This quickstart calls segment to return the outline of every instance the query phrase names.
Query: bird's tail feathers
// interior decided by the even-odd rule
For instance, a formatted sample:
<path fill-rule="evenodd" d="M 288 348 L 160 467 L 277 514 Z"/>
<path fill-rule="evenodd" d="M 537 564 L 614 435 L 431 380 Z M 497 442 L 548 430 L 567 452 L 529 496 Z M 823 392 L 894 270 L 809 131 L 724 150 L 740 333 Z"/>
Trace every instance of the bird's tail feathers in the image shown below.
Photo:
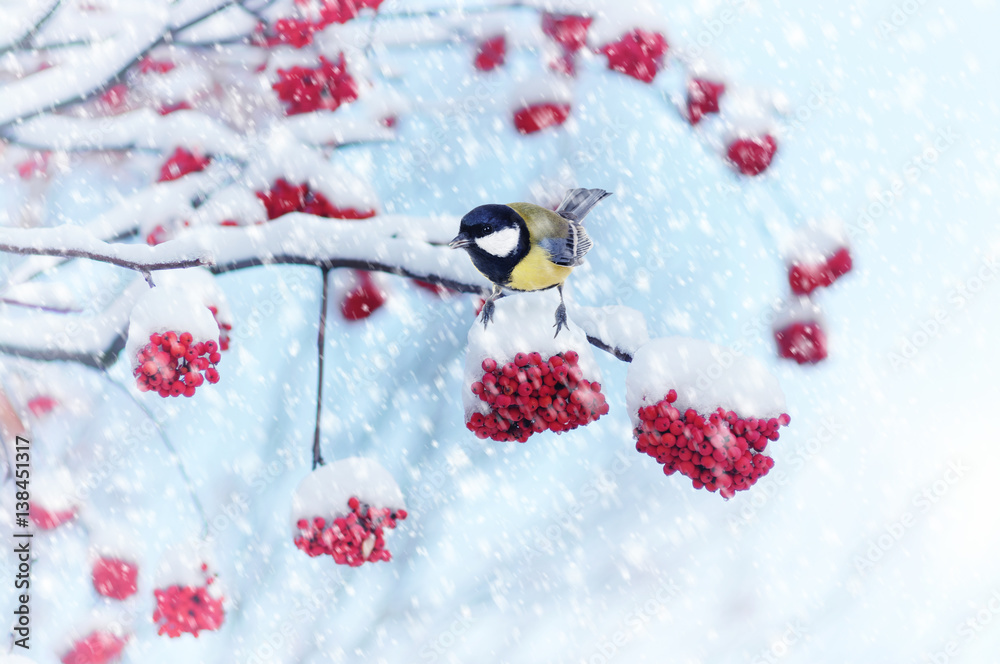
<path fill-rule="evenodd" d="M 573 221 L 581 222 L 596 204 L 612 193 L 601 189 L 574 188 L 568 191 L 564 199 L 556 211 L 560 216 Z"/>

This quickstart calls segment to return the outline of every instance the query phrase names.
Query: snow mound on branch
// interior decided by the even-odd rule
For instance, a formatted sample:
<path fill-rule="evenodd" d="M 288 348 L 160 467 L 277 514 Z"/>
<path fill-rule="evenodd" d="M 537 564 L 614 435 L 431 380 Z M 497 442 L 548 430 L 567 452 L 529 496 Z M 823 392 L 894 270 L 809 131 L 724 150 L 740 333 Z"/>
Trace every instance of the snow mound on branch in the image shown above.
<path fill-rule="evenodd" d="M 730 140 L 745 138 L 755 138 L 767 135 L 780 137 L 780 128 L 775 117 L 774 101 L 770 93 L 752 88 L 740 87 L 727 88 L 723 116 L 726 127 L 726 137 Z"/>
<path fill-rule="evenodd" d="M 620 350 L 632 355 L 650 339 L 645 318 L 641 312 L 623 305 L 611 305 L 602 307 L 574 307 L 574 317 L 581 326 L 586 334 L 613 344 L 612 350 Z"/>
<path fill-rule="evenodd" d="M 191 334 L 195 342 L 219 341 L 219 328 L 212 313 L 202 302 L 199 294 L 182 288 L 164 285 L 152 289 L 138 300 L 133 309 L 131 314 L 125 353 L 133 369 L 137 368 L 139 351 L 149 342 L 151 335 L 174 331 L 179 334 L 186 332 Z"/>
<path fill-rule="evenodd" d="M 76 484 L 72 474 L 66 467 L 60 466 L 37 474 L 31 478 L 31 502 L 51 513 L 72 511 L 78 509 L 78 502 L 75 496 L 75 488 Z"/>
<path fill-rule="evenodd" d="M 351 457 L 329 463 L 311 472 L 298 486 L 292 500 L 290 527 L 298 534 L 297 522 L 301 519 L 311 520 L 318 515 L 328 519 L 349 514 L 348 502 L 352 496 L 374 508 L 405 509 L 404 497 L 394 478 L 383 466 L 373 459 L 358 457 Z"/>
<path fill-rule="evenodd" d="M 814 220 L 790 233 L 782 242 L 782 252 L 785 257 L 786 264 L 791 265 L 795 263 L 810 265 L 822 263 L 841 248 L 849 247 L 849 241 L 846 227 L 842 220 L 834 218 L 821 221 Z"/>
<path fill-rule="evenodd" d="M 215 567 L 209 545 L 203 540 L 193 538 L 167 548 L 162 555 L 155 571 L 153 587 L 163 589 L 176 585 L 184 587 L 196 587 L 205 586 L 207 578 L 212 578 Z M 208 586 L 209 595 L 217 599 L 223 596 L 223 592 L 220 584 L 217 579 Z"/>
<path fill-rule="evenodd" d="M 774 321 L 771 328 L 776 331 L 783 329 L 795 323 L 818 323 L 821 327 L 825 327 L 825 319 L 819 306 L 807 296 L 792 297 L 783 302 L 776 312 Z"/>
<path fill-rule="evenodd" d="M 554 103 L 571 104 L 573 100 L 573 88 L 565 77 L 552 72 L 543 71 L 515 82 L 509 97 L 509 106 L 512 111 L 528 106 L 541 103 Z"/>
<path fill-rule="evenodd" d="M 180 290 L 185 291 L 203 304 L 207 308 L 213 307 L 217 309 L 216 319 L 218 323 L 232 324 L 232 313 L 225 295 L 210 270 L 200 267 L 168 270 L 154 272 L 154 283 L 158 284 L 158 288 L 166 287 L 176 291 Z M 178 333 L 190 330 L 177 330 Z"/>
<path fill-rule="evenodd" d="M 562 13 L 593 15 L 595 19 L 588 32 L 588 42 L 596 47 L 619 41 L 622 37 L 636 29 L 640 29 L 646 32 L 663 34 L 670 43 L 666 18 L 650 0 L 634 0 L 633 2 L 616 4 L 611 9 L 603 2 L 603 11 L 583 11 L 579 3 L 573 3 L 577 8 L 567 10 Z M 551 3 L 556 5 L 569 3 Z"/>
<path fill-rule="evenodd" d="M 91 562 L 100 557 L 109 557 L 137 564 L 143 560 L 144 550 L 144 542 L 136 537 L 131 530 L 117 525 L 109 519 L 98 521 L 89 517 L 87 521 L 90 544 Z"/>
<path fill-rule="evenodd" d="M 702 414 L 711 413 L 720 407 L 734 411 L 742 417 L 776 417 L 784 412 L 786 407 L 784 395 L 776 378 L 767 371 L 763 364 L 752 358 L 744 357 L 730 349 L 704 341 L 681 337 L 671 337 L 651 341 L 642 347 L 634 356 L 627 378 L 627 407 L 634 427 L 639 425 L 638 411 L 641 407 L 656 404 L 673 388 L 679 397 L 673 405 L 681 411 L 692 408 Z"/>
<path fill-rule="evenodd" d="M 501 365 L 513 361 L 518 353 L 538 352 L 545 359 L 569 351 L 575 351 L 579 356 L 578 364 L 585 378 L 592 382 L 600 382 L 601 374 L 582 324 L 575 321 L 573 317 L 578 310 L 567 303 L 568 323 L 554 338 L 554 315 L 560 301 L 558 291 L 554 289 L 508 295 L 496 301 L 493 321 L 485 329 L 479 316 L 470 328 L 463 385 L 470 386 L 483 378 L 482 362 L 489 357 Z M 475 412 L 487 413 L 489 406 L 473 394 L 469 389 L 462 394 L 466 418 Z"/>
<path fill-rule="evenodd" d="M 282 128 L 273 130 L 265 142 L 266 150 L 254 155 L 245 173 L 245 184 L 254 191 L 268 191 L 277 180 L 282 179 L 294 184 L 307 183 L 312 189 L 320 192 L 332 203 L 340 208 L 353 208 L 359 210 L 376 210 L 380 207 L 378 197 L 372 186 L 345 167 L 330 163 L 317 151 L 303 144 L 288 130 Z"/>
<path fill-rule="evenodd" d="M 209 225 L 216 226 L 225 221 L 235 221 L 239 226 L 267 222 L 267 211 L 263 203 L 256 194 L 242 186 L 234 184 L 225 187 L 212 194 L 194 213 L 191 218 L 191 227 L 196 227 Z"/>

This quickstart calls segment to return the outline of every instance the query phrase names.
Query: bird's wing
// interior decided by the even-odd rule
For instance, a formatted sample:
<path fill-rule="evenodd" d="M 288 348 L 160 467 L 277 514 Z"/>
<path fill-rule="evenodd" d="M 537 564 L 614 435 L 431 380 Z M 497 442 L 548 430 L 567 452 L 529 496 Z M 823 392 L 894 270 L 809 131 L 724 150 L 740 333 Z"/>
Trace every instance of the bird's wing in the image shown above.
<path fill-rule="evenodd" d="M 571 221 L 568 225 L 567 238 L 545 238 L 538 243 L 551 255 L 550 259 L 554 264 L 571 267 L 582 264 L 584 255 L 592 248 L 592 242 L 581 223 Z"/>
<path fill-rule="evenodd" d="M 574 188 L 568 191 L 561 204 L 555 212 L 570 221 L 581 222 L 593 207 L 612 193 L 601 189 Z"/>
<path fill-rule="evenodd" d="M 526 203 L 513 203 L 509 205 L 525 219 L 533 241 L 540 245 L 550 256 L 550 261 L 557 265 L 573 267 L 582 264 L 584 255 L 591 249 L 592 243 L 581 222 L 566 217 L 543 207 Z"/>

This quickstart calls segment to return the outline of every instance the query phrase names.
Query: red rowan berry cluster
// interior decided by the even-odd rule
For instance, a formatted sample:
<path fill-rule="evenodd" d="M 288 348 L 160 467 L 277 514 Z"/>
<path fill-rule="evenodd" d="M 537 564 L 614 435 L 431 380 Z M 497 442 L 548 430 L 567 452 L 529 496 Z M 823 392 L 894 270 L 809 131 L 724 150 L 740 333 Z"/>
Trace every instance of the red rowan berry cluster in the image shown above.
<path fill-rule="evenodd" d="M 335 518 L 329 523 L 321 516 L 311 520 L 299 519 L 297 523 L 299 534 L 294 541 L 296 546 L 311 557 L 330 555 L 336 564 L 358 567 L 366 562 L 391 561 L 391 554 L 385 547 L 383 528 L 394 529 L 398 522 L 408 517 L 405 510 L 392 510 L 388 508 L 375 508 L 363 503 L 356 497 L 351 497 L 348 502 L 349 514 Z"/>
<path fill-rule="evenodd" d="M 827 340 L 825 332 L 818 321 L 810 322 L 796 322 L 775 331 L 775 338 L 778 348 L 780 357 L 793 360 L 800 364 L 817 363 L 827 358 Z"/>
<path fill-rule="evenodd" d="M 841 247 L 831 256 L 821 263 L 808 265 L 796 262 L 791 265 L 789 272 L 789 281 L 792 292 L 798 295 L 807 295 L 817 288 L 831 286 L 838 278 L 851 270 L 853 266 L 852 257 L 847 247 Z"/>
<path fill-rule="evenodd" d="M 55 398 L 45 395 L 39 395 L 29 400 L 27 405 L 32 414 L 39 417 L 48 413 L 57 407 L 59 403 Z"/>
<path fill-rule="evenodd" d="M 73 643 L 72 647 L 61 658 L 62 664 L 109 664 L 118 660 L 128 641 L 127 637 L 120 637 L 106 631 L 93 631 L 83 638 Z"/>
<path fill-rule="evenodd" d="M 474 65 L 477 70 L 484 71 L 490 71 L 504 64 L 506 57 L 506 40 L 504 35 L 499 35 L 486 40 L 482 42 L 478 45 L 476 56 L 474 60 Z"/>
<path fill-rule="evenodd" d="M 101 556 L 95 563 L 92 572 L 92 580 L 95 589 L 100 595 L 114 599 L 123 600 L 137 593 L 138 566 L 131 562 L 117 558 Z"/>
<path fill-rule="evenodd" d="M 561 433 L 595 421 L 610 410 L 599 383 L 587 381 L 578 365 L 579 356 L 574 350 L 551 356 L 546 362 L 538 352 L 517 354 L 514 361 L 501 366 L 490 357 L 482 362 L 483 378 L 471 386 L 472 392 L 492 408 L 489 414 L 473 413 L 466 426 L 480 438 L 504 442 L 511 441 L 525 442 L 534 433 L 549 430 Z"/>
<path fill-rule="evenodd" d="M 345 320 L 352 321 L 364 320 L 381 307 L 387 301 L 386 293 L 381 290 L 367 271 L 357 271 L 358 285 L 346 294 L 341 304 L 341 312 Z"/>
<path fill-rule="evenodd" d="M 545 12 L 542 18 L 542 29 L 544 33 L 558 43 L 568 52 L 575 52 L 586 45 L 587 32 L 593 19 L 589 17 L 567 14 L 561 14 Z"/>
<path fill-rule="evenodd" d="M 219 382 L 219 373 L 215 366 L 221 359 L 218 342 L 211 340 L 195 343 L 190 333 L 184 332 L 179 335 L 175 332 L 170 331 L 163 334 L 151 334 L 149 342 L 139 352 L 134 374 L 139 391 L 157 391 L 161 397 L 193 396 L 197 388 L 207 381 L 212 384 Z"/>
<path fill-rule="evenodd" d="M 649 32 L 637 28 L 622 37 L 619 41 L 605 45 L 599 51 L 607 56 L 609 69 L 615 70 L 647 83 L 651 83 L 657 74 L 668 48 L 667 42 L 662 34 Z"/>
<path fill-rule="evenodd" d="M 347 70 L 344 55 L 340 54 L 336 61 L 330 61 L 320 55 L 320 65 L 316 69 L 296 66 L 289 69 L 277 69 L 279 81 L 272 85 L 279 98 L 287 104 L 286 115 L 293 115 L 321 110 L 336 110 L 341 104 L 353 102 L 358 98 L 358 85 Z"/>
<path fill-rule="evenodd" d="M 571 108 L 569 104 L 557 103 L 541 103 L 522 108 L 516 111 L 514 115 L 514 125 L 520 133 L 527 135 L 555 125 L 561 125 L 568 118 Z"/>
<path fill-rule="evenodd" d="M 313 42 L 314 33 L 319 32 L 334 23 L 344 23 L 356 17 L 361 9 L 366 8 L 377 9 L 383 0 L 324 0 L 321 4 L 317 20 L 289 18 L 279 19 L 274 25 L 274 34 L 270 36 L 262 36 L 258 39 L 261 45 L 269 47 L 281 44 L 288 44 L 296 48 L 301 48 Z"/>
<path fill-rule="evenodd" d="M 725 91 L 725 83 L 699 78 L 694 78 L 688 83 L 687 92 L 687 113 L 689 122 L 693 125 L 697 125 L 705 115 L 720 112 L 720 103 L 719 98 Z"/>
<path fill-rule="evenodd" d="M 683 413 L 672 405 L 677 399 L 676 390 L 670 390 L 666 397 L 654 406 L 646 406 L 639 409 L 640 424 L 634 431 L 637 438 L 636 450 L 654 458 L 664 466 L 664 474 L 670 475 L 678 471 L 692 479 L 693 486 L 719 492 L 726 499 L 733 497 L 736 491 L 747 490 L 774 466 L 773 459 L 762 454 L 769 442 L 779 438 L 779 427 L 787 425 L 791 419 L 786 413 L 771 419 L 741 418 L 736 413 L 720 408 L 706 417 L 690 408 Z"/>
<path fill-rule="evenodd" d="M 183 633 L 191 633 L 197 638 L 201 630 L 213 631 L 220 628 L 224 620 L 223 599 L 210 593 L 210 587 L 216 580 L 212 577 L 207 577 L 205 585 L 196 587 L 176 585 L 154 591 L 157 604 L 152 620 L 159 625 L 158 635 L 166 634 L 169 638 L 177 638 Z M 207 573 L 207 565 L 203 564 L 202 571 Z"/>
<path fill-rule="evenodd" d="M 756 176 L 768 168 L 777 150 L 777 144 L 774 138 L 766 133 L 763 137 L 737 139 L 730 143 L 727 153 L 727 157 L 740 173 L 750 176 Z"/>
<path fill-rule="evenodd" d="M 333 204 L 320 192 L 312 190 L 307 183 L 293 185 L 283 178 L 279 178 L 274 184 L 271 189 L 265 192 L 256 191 L 256 195 L 262 202 L 267 210 L 268 219 L 272 220 L 291 212 L 301 212 L 323 217 L 343 219 L 362 219 L 369 218 L 375 215 L 375 210 L 358 210 L 354 208 L 341 208 Z"/>
<path fill-rule="evenodd" d="M 158 182 L 171 181 L 193 172 L 202 171 L 210 162 L 209 158 L 197 152 L 191 152 L 179 146 L 163 165 L 160 170 Z"/>
<path fill-rule="evenodd" d="M 572 76 L 576 70 L 576 55 L 579 50 L 586 45 L 587 32 L 593 19 L 589 17 L 545 12 L 542 18 L 542 29 L 544 33 L 555 41 L 561 46 L 562 52 L 561 56 L 549 64 L 550 68 L 560 73 Z"/>
<path fill-rule="evenodd" d="M 76 508 L 71 508 L 63 510 L 48 510 L 34 502 L 29 502 L 29 517 L 36 527 L 42 530 L 51 530 L 75 518 L 77 514 Z"/>

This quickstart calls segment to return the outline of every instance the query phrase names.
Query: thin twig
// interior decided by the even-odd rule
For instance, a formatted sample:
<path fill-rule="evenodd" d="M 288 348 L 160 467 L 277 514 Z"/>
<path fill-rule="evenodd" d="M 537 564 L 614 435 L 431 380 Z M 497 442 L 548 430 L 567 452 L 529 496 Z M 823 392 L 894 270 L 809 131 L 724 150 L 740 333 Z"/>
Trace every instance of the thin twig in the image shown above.
<path fill-rule="evenodd" d="M 324 464 L 321 452 L 321 444 L 320 440 L 322 400 L 323 395 L 326 316 L 328 304 L 329 284 L 329 268 L 322 267 L 322 297 L 317 338 L 318 356 L 318 379 L 316 413 L 313 447 L 313 470 Z"/>

